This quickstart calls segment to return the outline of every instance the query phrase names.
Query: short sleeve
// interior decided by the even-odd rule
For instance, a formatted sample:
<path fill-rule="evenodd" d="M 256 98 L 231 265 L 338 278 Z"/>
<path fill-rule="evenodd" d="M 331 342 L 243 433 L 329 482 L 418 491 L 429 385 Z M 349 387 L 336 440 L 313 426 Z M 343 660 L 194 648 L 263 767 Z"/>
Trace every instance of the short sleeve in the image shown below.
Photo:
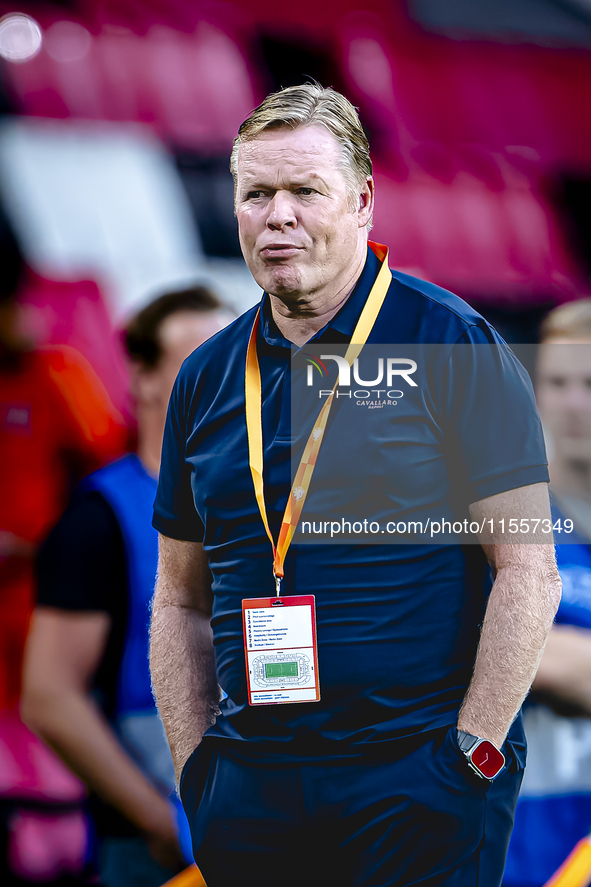
<path fill-rule="evenodd" d="M 114 601 L 126 600 L 126 564 L 122 535 L 114 513 L 108 504 L 100 494 L 94 492 L 83 496 L 79 495 L 74 498 L 42 546 L 37 559 L 38 604 L 73 611 L 104 611 L 113 616 Z"/>
<path fill-rule="evenodd" d="M 187 395 L 186 364 L 175 383 L 169 404 L 164 434 L 158 486 L 154 509 L 153 526 L 163 535 L 183 541 L 202 542 L 204 537 L 204 526 L 196 510 L 191 485 L 191 468 L 185 458 L 186 448 L 189 399 Z"/>
<path fill-rule="evenodd" d="M 75 614 L 104 612 L 110 619 L 110 629 L 102 657 L 92 681 L 93 695 L 109 718 L 115 713 L 119 669 L 125 643 L 128 607 L 127 563 L 122 532 L 114 512 L 109 504 L 98 491 L 76 493 L 66 510 L 40 549 L 37 559 L 37 605 Z"/>
<path fill-rule="evenodd" d="M 487 323 L 469 328 L 452 350 L 444 374 L 444 387 L 446 439 L 446 453 L 452 481 L 452 493 L 464 506 L 502 492 L 549 480 L 543 434 L 530 378 L 512 350 Z"/>

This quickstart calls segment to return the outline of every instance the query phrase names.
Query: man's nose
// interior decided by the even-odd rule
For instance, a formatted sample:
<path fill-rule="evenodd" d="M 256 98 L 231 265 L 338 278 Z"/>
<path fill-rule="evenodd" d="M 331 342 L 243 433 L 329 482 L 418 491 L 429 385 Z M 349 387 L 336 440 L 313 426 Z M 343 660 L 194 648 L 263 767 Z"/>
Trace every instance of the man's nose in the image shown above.
<path fill-rule="evenodd" d="M 297 220 L 293 204 L 293 198 L 291 194 L 281 191 L 277 191 L 269 203 L 267 219 L 267 226 L 273 229 L 281 229 L 287 227 L 294 228 L 297 224 Z"/>

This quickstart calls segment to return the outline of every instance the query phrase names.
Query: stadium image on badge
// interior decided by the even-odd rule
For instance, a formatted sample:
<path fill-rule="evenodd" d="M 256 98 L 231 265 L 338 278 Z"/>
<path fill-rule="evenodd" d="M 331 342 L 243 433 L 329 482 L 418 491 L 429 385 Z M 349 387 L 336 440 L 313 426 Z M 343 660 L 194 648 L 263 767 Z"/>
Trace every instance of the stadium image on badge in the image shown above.
<path fill-rule="evenodd" d="M 277 687 L 283 685 L 289 686 L 308 683 L 311 675 L 310 657 L 303 653 L 293 655 L 291 651 L 259 656 L 252 660 L 252 669 L 251 676 L 253 684 L 261 687 L 270 686 Z"/>

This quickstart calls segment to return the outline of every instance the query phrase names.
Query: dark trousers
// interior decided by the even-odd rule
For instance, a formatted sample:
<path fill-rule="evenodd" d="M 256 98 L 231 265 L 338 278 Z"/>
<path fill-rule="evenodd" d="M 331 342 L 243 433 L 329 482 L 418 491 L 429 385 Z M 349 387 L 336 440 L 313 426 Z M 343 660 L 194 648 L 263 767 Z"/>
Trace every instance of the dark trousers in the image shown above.
<path fill-rule="evenodd" d="M 182 785 L 182 796 L 192 833 L 195 858 L 209 887 L 375 887 L 419 885 L 423 887 L 499 887 L 522 773 L 508 752 L 508 767 L 491 785 L 472 771 L 458 747 L 455 727 L 434 731 L 417 739 L 389 743 L 389 749 L 359 757 L 283 762 L 225 745 L 222 740 L 205 739 L 186 765 Z"/>

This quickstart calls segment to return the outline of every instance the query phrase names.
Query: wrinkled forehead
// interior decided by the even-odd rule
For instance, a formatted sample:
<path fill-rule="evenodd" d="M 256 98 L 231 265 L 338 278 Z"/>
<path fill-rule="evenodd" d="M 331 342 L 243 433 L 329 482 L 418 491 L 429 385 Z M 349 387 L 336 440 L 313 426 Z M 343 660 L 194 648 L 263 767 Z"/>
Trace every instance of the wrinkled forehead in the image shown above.
<path fill-rule="evenodd" d="M 276 173 L 283 170 L 299 174 L 325 172 L 330 169 L 340 169 L 344 162 L 342 147 L 334 135 L 323 126 L 313 125 L 295 128 L 287 127 L 265 130 L 254 139 L 240 144 L 238 151 L 237 173 L 239 178 L 255 176 L 265 172 Z"/>

